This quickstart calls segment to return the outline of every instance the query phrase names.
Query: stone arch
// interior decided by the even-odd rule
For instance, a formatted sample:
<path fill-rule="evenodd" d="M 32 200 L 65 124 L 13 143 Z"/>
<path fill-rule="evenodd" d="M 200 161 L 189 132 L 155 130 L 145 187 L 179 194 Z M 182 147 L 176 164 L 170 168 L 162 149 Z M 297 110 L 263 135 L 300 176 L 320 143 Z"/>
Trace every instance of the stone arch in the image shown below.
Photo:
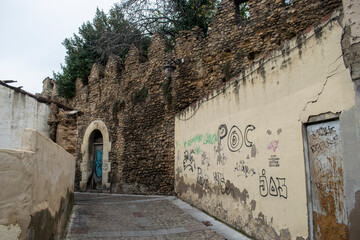
<path fill-rule="evenodd" d="M 109 133 L 107 128 L 104 122 L 100 120 L 97 120 L 90 123 L 86 130 L 83 138 L 83 142 L 81 146 L 81 150 L 82 156 L 80 167 L 82 177 L 80 183 L 80 191 L 86 191 L 88 181 L 92 173 L 92 161 L 93 155 L 91 149 L 93 140 L 96 130 L 100 131 L 103 139 L 103 152 L 102 175 L 102 189 L 106 190 L 110 189 L 110 185 L 108 177 L 108 173 L 110 172 L 111 168 L 111 164 L 109 161 L 109 153 L 111 149 L 111 143 L 109 137 Z"/>

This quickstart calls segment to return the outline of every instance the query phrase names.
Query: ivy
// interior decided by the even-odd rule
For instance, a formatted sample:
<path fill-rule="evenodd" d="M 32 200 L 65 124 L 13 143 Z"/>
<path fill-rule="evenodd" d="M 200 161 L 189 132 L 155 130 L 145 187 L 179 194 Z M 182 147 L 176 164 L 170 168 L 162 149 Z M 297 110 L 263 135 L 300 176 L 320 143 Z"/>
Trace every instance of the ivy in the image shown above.
<path fill-rule="evenodd" d="M 138 103 L 143 102 L 145 101 L 148 95 L 148 89 L 146 87 L 142 87 L 142 88 L 137 90 L 134 92 L 133 93 L 131 97 L 132 102 L 134 105 Z"/>

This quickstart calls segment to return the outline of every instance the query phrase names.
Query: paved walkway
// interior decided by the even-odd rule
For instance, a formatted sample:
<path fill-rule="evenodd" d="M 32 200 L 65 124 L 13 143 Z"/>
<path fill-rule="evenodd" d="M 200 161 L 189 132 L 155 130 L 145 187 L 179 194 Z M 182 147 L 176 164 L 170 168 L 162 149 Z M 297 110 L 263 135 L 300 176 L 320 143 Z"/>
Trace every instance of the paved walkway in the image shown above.
<path fill-rule="evenodd" d="M 162 239 L 189 239 L 193 240 L 202 239 L 219 239 L 250 240 L 241 234 L 205 214 L 186 203 L 175 197 L 169 196 L 155 196 L 133 195 L 81 193 L 75 193 L 75 202 L 70 224 L 68 231 L 67 240 L 97 240 L 101 239 L 108 240 Z"/>

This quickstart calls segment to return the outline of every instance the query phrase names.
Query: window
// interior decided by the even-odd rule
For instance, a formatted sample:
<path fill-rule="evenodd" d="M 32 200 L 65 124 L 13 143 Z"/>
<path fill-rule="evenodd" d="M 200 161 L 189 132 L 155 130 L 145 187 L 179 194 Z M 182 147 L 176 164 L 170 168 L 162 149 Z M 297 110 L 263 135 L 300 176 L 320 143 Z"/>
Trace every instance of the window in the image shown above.
<path fill-rule="evenodd" d="M 284 5 L 286 6 L 291 5 L 292 1 L 290 0 L 284 0 Z"/>
<path fill-rule="evenodd" d="M 236 11 L 239 15 L 241 19 L 245 19 L 243 20 L 249 19 L 250 14 L 249 13 L 249 5 L 248 0 L 234 0 L 235 5 L 236 9 Z"/>

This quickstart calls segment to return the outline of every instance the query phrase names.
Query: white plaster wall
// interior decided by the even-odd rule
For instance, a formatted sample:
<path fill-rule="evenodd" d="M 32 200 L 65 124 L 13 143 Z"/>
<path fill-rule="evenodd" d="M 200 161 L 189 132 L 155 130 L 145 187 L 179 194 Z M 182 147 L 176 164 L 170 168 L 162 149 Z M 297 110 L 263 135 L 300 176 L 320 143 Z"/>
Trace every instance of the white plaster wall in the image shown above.
<path fill-rule="evenodd" d="M 0 149 L 0 181 L 2 185 L 0 193 L 0 239 L 25 239 L 27 230 L 31 221 L 31 217 L 41 210 L 48 210 L 53 218 L 57 214 L 58 217 L 66 213 L 60 212 L 61 200 L 66 199 L 68 194 L 74 192 L 75 164 L 75 158 L 65 150 L 37 131 L 32 129 L 26 129 L 23 134 L 21 150 Z"/>
<path fill-rule="evenodd" d="M 298 41 L 293 40 L 283 46 L 283 50 L 294 49 L 283 56 L 281 51 L 275 51 L 261 69 L 261 63 L 255 64 L 245 71 L 246 78 L 238 77 L 226 90 L 215 97 L 218 93 L 214 91 L 209 101 L 204 99 L 175 118 L 175 191 L 185 200 L 200 207 L 230 224 L 239 227 L 244 231 L 261 239 L 275 239 L 273 231 L 284 240 L 288 232 L 292 239 L 308 237 L 308 215 L 302 127 L 309 117 L 329 112 L 338 113 L 349 109 L 355 105 L 355 96 L 350 75 L 343 62 L 341 44 L 342 29 L 335 20 L 325 24 L 321 35 L 316 35 L 313 30 L 304 36 L 308 39 L 298 48 Z M 228 137 L 233 126 L 240 128 L 242 147 L 237 151 L 230 151 Z M 275 180 L 278 196 L 272 196 L 269 189 L 271 176 Z M 220 140 L 219 126 L 226 124 L 228 132 L 225 138 Z M 273 157 L 278 159 L 279 167 L 270 167 L 268 160 Z M 266 196 L 262 190 L 263 180 L 267 181 L 268 188 Z M 247 126 L 249 131 L 246 137 Z"/>
<path fill-rule="evenodd" d="M 36 129 L 49 138 L 50 127 L 47 123 L 50 112 L 50 105 L 38 102 L 37 100 L 31 97 L 13 90 L 2 85 L 0 85 L 0 123 L 0 148 L 13 149 L 19 149 L 21 145 L 21 136 L 24 129 L 29 128 Z"/>

